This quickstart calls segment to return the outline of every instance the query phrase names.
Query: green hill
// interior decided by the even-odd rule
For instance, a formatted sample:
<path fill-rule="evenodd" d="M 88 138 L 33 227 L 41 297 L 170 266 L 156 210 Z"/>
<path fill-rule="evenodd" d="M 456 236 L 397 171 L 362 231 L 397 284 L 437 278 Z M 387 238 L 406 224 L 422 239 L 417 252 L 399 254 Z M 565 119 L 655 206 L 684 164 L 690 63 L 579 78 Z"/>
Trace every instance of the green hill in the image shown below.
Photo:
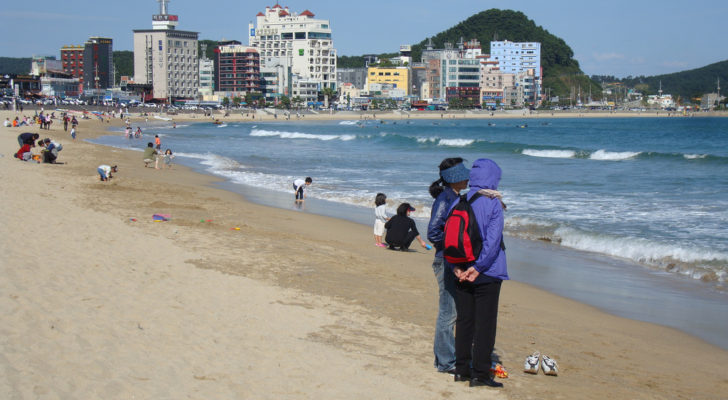
<path fill-rule="evenodd" d="M 726 60 L 695 69 L 673 73 L 646 77 L 644 76 L 617 79 L 612 77 L 594 76 L 593 79 L 597 79 L 605 82 L 622 82 L 625 86 L 636 88 L 646 94 L 657 94 L 661 83 L 663 93 L 670 94 L 675 98 L 679 96 L 682 99 L 687 100 L 697 98 L 707 93 L 715 93 L 718 79 L 723 83 L 724 87 L 728 89 L 728 60 Z M 721 90 L 724 94 L 728 91 Z"/>
<path fill-rule="evenodd" d="M 552 95 L 568 96 L 573 87 L 581 87 L 582 92 L 588 92 L 590 86 L 593 93 L 601 94 L 601 87 L 581 72 L 578 61 L 573 58 L 573 51 L 562 39 L 555 36 L 528 18 L 521 12 L 510 10 L 491 9 L 476 14 L 450 28 L 431 37 L 434 48 L 443 48 L 445 42 L 456 44 L 461 38 L 467 41 L 473 39 L 479 39 L 484 53 L 490 53 L 490 40 L 507 40 L 515 42 L 541 42 L 541 61 L 544 75 L 543 84 L 544 89 L 550 89 Z M 363 57 L 339 57 L 340 67 L 364 66 Z M 414 60 L 420 60 L 422 51 L 427 46 L 428 38 L 412 46 L 412 55 Z M 381 54 L 383 58 L 395 56 L 397 54 Z"/>
<path fill-rule="evenodd" d="M 0 73 L 5 74 L 28 74 L 31 69 L 32 58 L 22 58 L 0 57 Z"/>

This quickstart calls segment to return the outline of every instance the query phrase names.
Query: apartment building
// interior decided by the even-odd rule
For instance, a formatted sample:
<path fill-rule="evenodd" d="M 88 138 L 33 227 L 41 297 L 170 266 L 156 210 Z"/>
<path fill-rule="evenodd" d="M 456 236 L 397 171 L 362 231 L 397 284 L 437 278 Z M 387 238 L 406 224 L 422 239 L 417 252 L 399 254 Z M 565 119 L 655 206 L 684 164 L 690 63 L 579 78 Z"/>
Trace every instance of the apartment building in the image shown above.
<path fill-rule="evenodd" d="M 262 93 L 260 62 L 260 56 L 257 49 L 242 45 L 239 41 L 222 42 L 215 50 L 215 60 L 214 71 L 216 92 L 222 94 L 226 97 L 241 97 L 253 92 Z"/>
<path fill-rule="evenodd" d="M 249 45 L 259 50 L 262 67 L 282 65 L 286 68 L 290 67 L 291 74 L 299 76 L 302 81 L 311 82 L 318 82 L 318 90 L 325 88 L 336 89 L 336 58 L 337 54 L 333 44 L 331 27 L 328 20 L 316 19 L 314 14 L 308 10 L 298 13 L 292 11 L 288 8 L 277 4 L 272 7 L 266 7 L 265 11 L 257 14 L 255 23 L 249 23 Z"/>
<path fill-rule="evenodd" d="M 366 91 L 374 91 L 371 85 L 378 84 L 391 85 L 393 89 L 398 89 L 404 92 L 404 96 L 409 95 L 410 81 L 410 70 L 406 67 L 388 67 L 370 66 L 367 70 L 367 78 Z"/>
<path fill-rule="evenodd" d="M 162 101 L 168 101 L 176 98 L 181 99 L 189 99 L 197 97 L 199 80 L 198 43 L 198 32 L 176 30 L 180 17 L 166 13 L 168 0 L 160 0 L 160 13 L 153 16 L 152 30 L 134 30 L 134 80 L 136 84 L 147 84 L 152 85 L 152 98 Z"/>

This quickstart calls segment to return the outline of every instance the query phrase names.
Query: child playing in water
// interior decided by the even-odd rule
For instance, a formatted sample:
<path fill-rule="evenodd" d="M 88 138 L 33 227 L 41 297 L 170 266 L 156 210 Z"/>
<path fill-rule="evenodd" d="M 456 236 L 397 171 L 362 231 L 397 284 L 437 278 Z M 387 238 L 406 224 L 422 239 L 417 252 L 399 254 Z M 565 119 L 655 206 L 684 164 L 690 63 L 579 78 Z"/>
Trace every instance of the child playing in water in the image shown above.
<path fill-rule="evenodd" d="M 171 168 L 171 162 L 174 157 L 174 156 L 171 150 L 170 149 L 166 149 L 164 156 L 164 164 L 168 167 L 166 168 Z"/>
<path fill-rule="evenodd" d="M 386 214 L 386 195 L 383 193 L 378 193 L 375 198 L 375 212 L 374 233 L 375 245 L 381 247 L 387 247 L 382 241 L 385 229 L 385 224 L 389 219 Z"/>

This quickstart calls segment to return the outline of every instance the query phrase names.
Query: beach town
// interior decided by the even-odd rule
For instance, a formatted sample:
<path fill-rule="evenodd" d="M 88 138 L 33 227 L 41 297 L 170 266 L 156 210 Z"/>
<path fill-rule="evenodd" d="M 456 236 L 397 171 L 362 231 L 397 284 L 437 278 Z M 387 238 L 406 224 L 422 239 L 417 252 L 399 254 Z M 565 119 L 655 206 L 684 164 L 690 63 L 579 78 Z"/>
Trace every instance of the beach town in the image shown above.
<path fill-rule="evenodd" d="M 290 199 L 291 189 L 254 202 L 256 188 L 241 192 L 226 188 L 226 178 L 185 163 L 174 135 L 209 129 L 225 133 L 237 128 L 264 138 L 272 131 L 284 139 L 282 124 L 335 126 L 369 131 L 408 124 L 442 130 L 446 123 L 504 126 L 520 130 L 571 120 L 692 120 L 709 120 L 723 113 L 680 110 L 671 103 L 652 109 L 619 110 L 607 104 L 563 110 L 530 110 L 544 97 L 533 68 L 512 75 L 534 89 L 508 93 L 507 85 L 485 94 L 480 87 L 476 98 L 492 100 L 491 109 L 446 109 L 436 101 L 405 109 L 351 108 L 352 99 L 363 98 L 360 93 L 346 92 L 324 55 L 311 77 L 274 75 L 281 85 L 265 103 L 280 102 L 286 90 L 307 108 L 225 108 L 222 98 L 241 106 L 245 99 L 234 92 L 187 102 L 172 102 L 202 88 L 202 63 L 186 65 L 182 56 L 165 70 L 182 73 L 176 88 L 167 80 L 140 83 L 138 73 L 128 87 L 137 93 L 122 95 L 98 86 L 86 100 L 50 96 L 47 103 L 13 96 L 1 112 L 0 161 L 3 231 L 0 283 L 3 315 L 0 398 L 515 398 L 590 398 L 718 399 L 728 390 L 728 380 L 719 366 L 728 361 L 727 348 L 682 330 L 619 314 L 516 279 L 502 281 L 493 363 L 499 366 L 494 378 L 503 388 L 479 388 L 457 380 L 465 371 L 440 370 L 433 347 L 440 293 L 431 268 L 436 249 L 414 246 L 407 252 L 387 251 L 372 245 L 371 226 L 316 210 L 317 199 L 332 182 L 317 174 L 306 191 L 306 207 L 273 205 L 272 197 Z M 554 243 L 531 244 L 505 230 L 509 268 L 541 269 L 561 262 L 577 268 L 589 264 L 589 256 L 567 254 Z M 174 29 L 179 18 L 169 14 L 164 0 L 150 30 L 133 33 L 156 44 L 156 35 L 181 35 L 179 50 L 197 51 L 196 39 Z M 251 43 L 264 59 L 266 19 L 315 18 L 309 10 L 298 14 L 276 4 L 258 15 L 259 25 L 251 27 Z M 398 92 L 412 83 L 403 84 L 371 82 L 367 90 L 390 93 L 394 99 L 410 95 Z M 227 52 L 250 58 L 251 47 L 230 42 L 219 47 L 220 63 Z M 719 272 L 694 276 L 701 283 L 723 285 L 726 277 Z M 466 60 L 479 60 L 475 42 L 454 50 Z M 472 177 L 457 169 L 438 175 L 448 184 Z M 337 100 L 318 96 L 318 87 L 340 89 Z M 428 183 L 437 179 L 439 158 L 429 160 Z M 404 67 L 370 67 L 366 73 L 400 73 Z M 558 362 L 558 373 L 547 374 L 544 354 Z M 528 371 L 529 356 L 538 351 L 535 371 Z M 450 147 L 444 154 L 456 155 L 463 147 Z M 298 66 L 284 64 L 274 67 L 284 72 Z M 101 85 L 96 67 L 90 81 Z M 475 157 L 461 163 L 472 171 Z M 170 145 L 178 158 L 164 157 Z M 503 103 L 519 105 L 508 110 L 498 108 Z M 336 59 L 331 42 L 327 59 Z M 367 212 L 374 216 L 374 198 Z M 83 86 L 80 78 L 65 78 Z"/>

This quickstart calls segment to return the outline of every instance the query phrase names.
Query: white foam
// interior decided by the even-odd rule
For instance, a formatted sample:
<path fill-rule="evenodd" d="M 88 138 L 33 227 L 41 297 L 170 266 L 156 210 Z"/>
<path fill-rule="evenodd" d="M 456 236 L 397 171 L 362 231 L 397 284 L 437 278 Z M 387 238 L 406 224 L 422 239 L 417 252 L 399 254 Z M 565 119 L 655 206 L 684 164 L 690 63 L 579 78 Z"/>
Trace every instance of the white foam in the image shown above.
<path fill-rule="evenodd" d="M 605 150 L 598 150 L 591 154 L 589 158 L 593 160 L 610 161 L 619 161 L 633 158 L 642 153 L 640 152 L 609 152 Z"/>
<path fill-rule="evenodd" d="M 571 150 L 542 150 L 528 149 L 524 149 L 521 154 L 534 157 L 555 158 L 573 158 L 576 156 L 576 152 Z"/>
<path fill-rule="evenodd" d="M 324 141 L 337 140 L 348 141 L 356 139 L 356 135 L 347 134 L 345 135 L 329 135 L 313 134 L 297 132 L 291 132 L 283 131 L 285 132 L 262 130 L 255 129 L 251 131 L 250 136 L 261 137 L 279 137 L 283 139 L 297 139 L 320 140 Z"/>
<path fill-rule="evenodd" d="M 339 122 L 339 125 L 356 125 L 360 122 L 358 121 L 343 121 Z"/>
<path fill-rule="evenodd" d="M 432 143 L 437 142 L 441 139 L 437 137 L 418 137 L 417 140 L 418 143 Z"/>
<path fill-rule="evenodd" d="M 686 159 L 703 159 L 707 157 L 709 155 L 705 154 L 685 154 L 682 156 Z"/>
<path fill-rule="evenodd" d="M 474 143 L 476 139 L 440 139 L 438 144 L 439 146 L 462 147 L 466 147 Z"/>

